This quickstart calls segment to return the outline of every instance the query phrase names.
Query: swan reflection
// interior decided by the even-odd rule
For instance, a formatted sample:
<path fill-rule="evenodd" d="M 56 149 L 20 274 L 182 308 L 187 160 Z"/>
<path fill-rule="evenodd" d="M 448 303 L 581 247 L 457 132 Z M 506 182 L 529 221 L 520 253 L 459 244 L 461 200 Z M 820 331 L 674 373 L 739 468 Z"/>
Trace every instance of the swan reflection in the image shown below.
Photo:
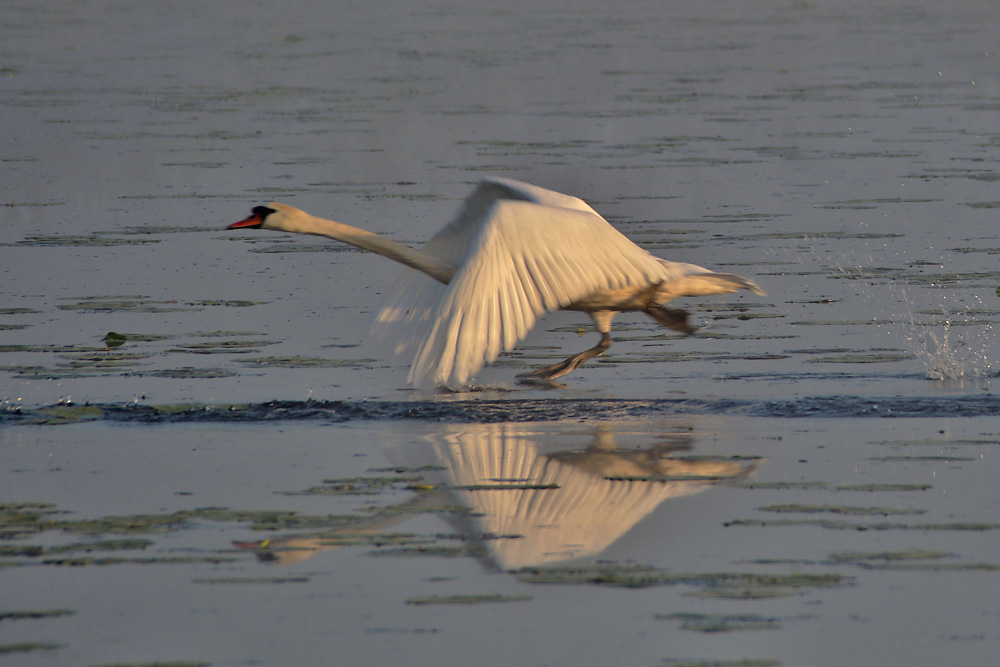
<path fill-rule="evenodd" d="M 255 546 L 264 558 L 286 563 L 302 560 L 319 550 L 340 546 L 337 534 L 350 535 L 353 544 L 384 534 L 420 513 L 439 512 L 460 534 L 487 538 L 476 542 L 494 565 L 507 570 L 528 566 L 547 565 L 599 554 L 668 499 L 700 493 L 720 481 L 737 479 L 753 473 L 760 461 L 722 457 L 684 456 L 692 448 L 693 438 L 689 430 L 676 432 L 627 430 L 622 424 L 606 424 L 568 428 L 564 425 L 512 424 L 434 425 L 434 430 L 417 435 L 396 429 L 384 433 L 386 456 L 399 471 L 420 469 L 423 479 L 415 498 L 404 504 L 387 508 L 364 523 L 318 536 L 278 539 Z M 465 512 L 442 511 L 458 505 L 469 509 Z"/>

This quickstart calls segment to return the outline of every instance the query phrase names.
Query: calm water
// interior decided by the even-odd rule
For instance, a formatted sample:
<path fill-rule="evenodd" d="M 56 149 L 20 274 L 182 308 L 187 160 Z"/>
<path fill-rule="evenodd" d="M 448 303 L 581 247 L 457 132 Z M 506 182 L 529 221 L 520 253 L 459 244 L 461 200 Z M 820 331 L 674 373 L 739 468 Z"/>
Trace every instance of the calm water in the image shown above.
<path fill-rule="evenodd" d="M 991 664 L 1000 652 L 996 595 L 998 403 L 991 392 L 1000 346 L 991 328 L 999 313 L 996 37 L 1000 10 L 986 1 L 862 3 L 829 3 L 335 3 L 7 3 L 0 11 L 0 167 L 5 194 L 0 239 L 0 458 L 0 584 L 0 648 L 11 665 L 204 664 L 678 664 Z M 317 239 L 223 230 L 258 203 L 277 200 L 416 244 L 431 236 L 486 173 L 518 178 L 582 197 L 638 243 L 662 256 L 752 276 L 769 294 L 689 301 L 700 334 L 682 339 L 637 316 L 620 317 L 611 351 L 573 373 L 559 391 L 519 387 L 512 376 L 594 344 L 586 317 L 548 315 L 520 347 L 480 374 L 475 392 L 435 395 L 405 388 L 407 362 L 368 337 L 367 320 L 398 271 L 388 261 Z M 107 348 L 107 332 L 125 334 L 125 345 Z"/>

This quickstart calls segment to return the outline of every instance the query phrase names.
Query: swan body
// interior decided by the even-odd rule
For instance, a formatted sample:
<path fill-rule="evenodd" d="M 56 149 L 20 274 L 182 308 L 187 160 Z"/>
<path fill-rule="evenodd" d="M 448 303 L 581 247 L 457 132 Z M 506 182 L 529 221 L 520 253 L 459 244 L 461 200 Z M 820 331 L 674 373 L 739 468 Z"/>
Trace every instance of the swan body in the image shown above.
<path fill-rule="evenodd" d="M 714 273 L 702 267 L 663 260 L 634 244 L 581 199 L 508 179 L 492 178 L 483 180 L 467 198 L 455 218 L 418 250 L 370 232 L 314 216 L 286 204 L 272 203 L 254 208 L 250 216 L 228 228 L 258 228 L 325 236 L 383 255 L 408 267 L 392 287 L 374 320 L 373 333 L 395 337 L 397 354 L 411 347 L 416 349 L 408 380 L 413 384 L 461 385 L 527 335 L 541 314 L 559 309 L 589 313 L 601 338 L 598 345 L 551 366 L 518 376 L 522 379 L 548 381 L 564 375 L 611 346 L 611 319 L 619 312 L 644 312 L 666 327 L 692 334 L 685 311 L 663 307 L 676 297 L 729 293 L 742 289 L 764 294 L 754 282 L 736 274 Z"/>

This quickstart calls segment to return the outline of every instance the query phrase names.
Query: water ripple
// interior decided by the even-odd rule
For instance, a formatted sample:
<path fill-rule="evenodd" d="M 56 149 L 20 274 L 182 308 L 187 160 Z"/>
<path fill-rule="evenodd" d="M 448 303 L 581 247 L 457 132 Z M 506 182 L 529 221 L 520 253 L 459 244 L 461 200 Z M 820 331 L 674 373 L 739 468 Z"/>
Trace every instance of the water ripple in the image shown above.
<path fill-rule="evenodd" d="M 768 400 L 714 398 L 633 400 L 621 399 L 537 400 L 379 401 L 283 401 L 236 405 L 209 405 L 203 404 L 160 406 L 129 404 L 60 404 L 35 409 L 19 408 L 0 413 L 0 424 L 48 425 L 92 421 L 154 423 L 316 421 L 332 423 L 355 421 L 402 420 L 460 423 L 533 422 L 567 420 L 595 420 L 602 421 L 694 415 L 721 415 L 790 418 L 814 417 L 829 418 L 975 417 L 1000 415 L 1000 398 L 990 393 L 968 396 L 907 396 L 885 397 L 831 396 Z"/>

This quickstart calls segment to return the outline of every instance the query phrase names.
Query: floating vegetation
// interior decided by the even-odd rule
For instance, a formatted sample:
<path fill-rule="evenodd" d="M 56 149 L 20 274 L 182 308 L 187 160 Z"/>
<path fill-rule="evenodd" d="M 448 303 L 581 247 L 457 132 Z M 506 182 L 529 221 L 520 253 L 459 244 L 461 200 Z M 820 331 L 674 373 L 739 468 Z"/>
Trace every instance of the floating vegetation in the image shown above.
<path fill-rule="evenodd" d="M 390 420 L 462 423 L 535 422 L 578 419 L 583 420 L 646 418 L 665 416 L 716 414 L 791 418 L 806 417 L 905 417 L 994 416 L 1000 412 L 1000 395 L 984 393 L 966 395 L 869 397 L 861 396 L 820 396 L 785 399 L 749 398 L 571 399 L 485 399 L 442 401 L 438 400 L 272 401 L 250 404 L 147 405 L 135 403 L 102 403 L 89 406 L 103 410 L 101 419 L 113 422 L 155 423 L 164 421 L 183 422 L 321 421 L 330 422 Z M 40 411 L 51 409 L 20 406 L 17 410 L 0 411 L 0 423 L 38 423 L 31 420 L 48 418 Z M 162 373 L 182 377 L 188 373 L 197 374 L 197 368 Z M 216 369 L 210 375 L 229 372 Z"/>
<path fill-rule="evenodd" d="M 63 648 L 64 645 L 50 642 L 32 641 L 9 644 L 0 644 L 0 655 L 19 653 L 25 653 L 42 650 L 53 650 Z"/>
<path fill-rule="evenodd" d="M 286 492 L 286 495 L 376 495 L 386 491 L 409 487 L 422 481 L 422 476 L 408 476 L 404 477 L 359 477 L 340 479 L 323 480 L 323 486 L 312 487 L 300 492 Z"/>
<path fill-rule="evenodd" d="M 0 308 L 0 315 L 9 315 L 32 314 L 41 312 L 31 308 L 17 307 L 11 307 L 7 308 Z"/>
<path fill-rule="evenodd" d="M 456 546 L 452 547 L 444 546 L 416 546 L 412 547 L 402 547 L 386 549 L 381 549 L 369 552 L 369 555 L 374 556 L 408 557 L 415 556 L 448 557 L 465 557 L 478 554 L 477 550 L 471 549 L 465 546 Z"/>
<path fill-rule="evenodd" d="M 56 305 L 59 310 L 105 312 L 130 312 L 153 313 L 200 310 L 197 308 L 183 305 L 175 300 L 158 300 L 143 296 L 135 295 L 127 295 L 123 296 L 99 296 L 80 298 L 73 303 Z"/>
<path fill-rule="evenodd" d="M 972 461 L 977 460 L 973 457 L 967 457 L 940 455 L 926 455 L 922 456 L 900 455 L 890 455 L 888 456 L 867 457 L 870 461 L 893 462 L 949 462 Z"/>
<path fill-rule="evenodd" d="M 829 485 L 825 482 L 816 481 L 798 482 L 774 481 L 738 481 L 727 484 L 727 486 L 746 489 L 792 489 L 815 488 L 825 488 Z"/>
<path fill-rule="evenodd" d="M 239 300 L 200 300 L 202 301 L 187 302 L 187 305 L 202 307 L 213 307 L 217 306 L 228 307 L 249 307 L 259 305 L 265 305 L 268 303 L 261 301 Z"/>
<path fill-rule="evenodd" d="M 885 491 L 891 492 L 900 491 L 924 491 L 933 487 L 928 484 L 906 484 L 902 483 L 894 484 L 867 484 L 841 485 L 834 488 L 838 491 L 882 492 Z"/>
<path fill-rule="evenodd" d="M 158 239 L 113 238 L 97 233 L 87 235 L 55 235 L 47 236 L 39 235 L 27 236 L 23 240 L 12 243 L 2 243 L 0 246 L 18 246 L 41 247 L 74 246 L 107 247 L 159 243 Z"/>
<path fill-rule="evenodd" d="M 204 578 L 194 579 L 192 583 L 207 584 L 222 584 L 231 585 L 254 584 L 276 584 L 299 583 L 308 583 L 311 578 L 302 576 L 296 577 L 271 577 L 262 576 L 258 577 L 226 577 Z"/>
<path fill-rule="evenodd" d="M 914 354 L 902 353 L 878 352 L 880 353 L 852 353 L 811 358 L 806 360 L 809 363 L 858 363 L 865 364 L 897 362 L 916 358 Z"/>
<path fill-rule="evenodd" d="M 148 374 L 154 377 L 182 379 L 216 379 L 236 376 L 237 373 L 223 369 L 217 368 L 200 368 L 187 367 L 178 369 L 169 369 L 157 371 Z"/>
<path fill-rule="evenodd" d="M 215 565 L 236 562 L 238 558 L 221 556 L 177 556 L 155 557 L 110 557 L 96 558 L 70 557 L 55 559 L 43 559 L 42 564 L 48 566 L 64 566 L 73 567 L 123 565 L 192 564 L 211 564 Z"/>
<path fill-rule="evenodd" d="M 756 614 L 719 614 L 679 612 L 671 613 L 656 614 L 655 618 L 662 620 L 680 620 L 682 629 L 708 633 L 773 629 L 780 629 L 779 619 L 774 617 L 767 617 Z"/>
<path fill-rule="evenodd" d="M 664 667 L 779 667 L 781 663 L 775 659 L 756 659 L 716 660 L 686 659 L 677 659 L 669 658 L 663 660 L 660 664 Z"/>
<path fill-rule="evenodd" d="M 102 340 L 108 348 L 113 348 L 122 346 L 126 341 L 126 336 L 113 331 L 107 333 Z"/>
<path fill-rule="evenodd" d="M 167 334 L 157 334 L 125 333 L 110 331 L 102 339 L 106 346 L 111 347 L 117 347 L 127 342 L 151 342 L 170 339 L 174 337 Z"/>
<path fill-rule="evenodd" d="M 770 520 L 748 519 L 740 519 L 724 522 L 726 527 L 736 526 L 751 527 L 794 526 L 804 526 L 808 525 L 835 530 L 875 531 L 880 530 L 921 530 L 944 531 L 986 531 L 1000 529 L 1000 524 L 981 522 L 921 523 L 855 523 L 817 519 L 782 519 Z"/>
<path fill-rule="evenodd" d="M 227 341 L 213 341 L 189 344 L 176 347 L 169 350 L 171 352 L 175 352 L 199 354 L 222 354 L 233 353 L 244 354 L 254 351 L 260 347 L 277 344 L 276 341 L 264 341 L 260 340 L 252 341 L 229 340 Z"/>
<path fill-rule="evenodd" d="M 526 595 L 482 594 L 474 594 L 470 595 L 451 595 L 431 596 L 407 599 L 406 604 L 419 606 L 443 604 L 448 605 L 462 605 L 485 604 L 531 601 L 533 597 Z"/>
<path fill-rule="evenodd" d="M 289 253 L 328 252 L 363 252 L 354 247 L 344 244 L 325 244 L 319 243 L 315 244 L 295 243 L 290 242 L 259 248 L 252 248 L 249 252 L 266 254 Z"/>
<path fill-rule="evenodd" d="M 910 440 L 886 440 L 873 442 L 872 444 L 895 446 L 922 446 L 945 447 L 976 445 L 1000 445 L 1000 440 L 994 439 L 958 439 L 952 440 L 912 439 Z"/>
<path fill-rule="evenodd" d="M 435 540 L 431 538 L 418 536 L 411 533 L 390 533 L 346 532 L 339 530 L 335 532 L 318 533 L 308 536 L 313 539 L 318 547 L 343 547 L 364 546 L 380 548 L 390 546 L 424 546 L 433 545 Z"/>
<path fill-rule="evenodd" d="M 926 510 L 890 507 L 868 507 L 825 505 L 795 504 L 784 504 L 759 507 L 758 510 L 763 511 L 783 513 L 827 513 L 851 515 L 917 515 L 926 513 Z"/>
<path fill-rule="evenodd" d="M 155 313 L 185 311 L 199 311 L 209 307 L 247 307 L 267 303 L 262 302 L 243 300 L 205 300 L 181 302 L 177 300 L 171 300 L 155 299 L 140 295 L 120 295 L 116 296 L 96 296 L 71 299 L 76 303 L 60 304 L 56 307 L 61 310 L 78 311 Z"/>
<path fill-rule="evenodd" d="M 76 423 L 101 419 L 104 415 L 103 409 L 97 406 L 68 404 L 63 404 L 42 408 L 34 412 L 32 417 L 25 423 L 35 425 L 59 425 Z"/>
<path fill-rule="evenodd" d="M 377 473 L 392 472 L 397 474 L 412 473 L 419 473 L 424 472 L 443 471 L 447 470 L 447 466 L 431 465 L 423 465 L 421 466 L 396 466 L 380 468 L 373 468 L 367 469 L 371 472 L 379 472 Z"/>
<path fill-rule="evenodd" d="M 343 368 L 364 367 L 378 362 L 378 360 L 365 358 L 359 359 L 333 359 L 310 357 L 293 356 L 289 357 L 261 357 L 253 359 L 238 359 L 240 363 L 257 366 L 266 367 L 301 368 Z"/>
<path fill-rule="evenodd" d="M 152 544 L 150 540 L 138 539 L 130 539 L 128 540 L 107 540 L 46 547 L 36 545 L 6 546 L 0 546 L 0 556 L 12 557 L 10 556 L 34 558 L 47 555 L 82 552 L 87 553 L 107 551 L 134 550 L 143 550 Z"/>
<path fill-rule="evenodd" d="M 859 552 L 840 552 L 831 554 L 827 557 L 832 561 L 856 563 L 860 562 L 881 561 L 885 562 L 939 559 L 955 556 L 948 552 L 925 550 L 906 550 L 901 551 Z"/>
<path fill-rule="evenodd" d="M 211 667 L 211 663 L 196 661 L 165 661 L 143 662 L 116 663 L 92 665 L 87 667 Z"/>
<path fill-rule="evenodd" d="M 355 515 L 303 515 L 289 511 L 257 510 L 240 510 L 212 507 L 183 510 L 165 514 L 148 514 L 109 516 L 95 519 L 63 520 L 53 517 L 63 512 L 47 505 L 39 506 L 31 504 L 10 504 L 0 507 L 0 536 L 7 538 L 21 537 L 51 531 L 87 535 L 143 535 L 167 533 L 195 526 L 197 521 L 230 522 L 246 524 L 251 530 L 268 531 L 299 529 L 342 529 L 357 523 L 362 519 Z M 145 538 L 130 538 L 75 543 L 61 546 L 41 547 L 29 546 L 25 557 L 82 552 L 129 550 L 145 550 L 150 544 Z"/>
<path fill-rule="evenodd" d="M 542 484 L 520 483 L 496 483 L 492 484 L 459 485 L 448 487 L 455 490 L 474 491 L 497 491 L 520 490 L 554 490 L 560 488 L 558 484 Z"/>
<path fill-rule="evenodd" d="M 716 572 L 710 573 L 678 573 L 638 564 L 599 563 L 594 565 L 539 567 L 526 567 L 514 572 L 518 579 L 527 583 L 552 584 L 591 584 L 630 588 L 641 588 L 663 585 L 689 585 L 702 587 L 721 597 L 765 597 L 772 593 L 784 595 L 801 588 L 838 586 L 846 582 L 839 574 L 809 574 L 773 575 L 769 574 Z"/>
<path fill-rule="evenodd" d="M 106 349 L 102 347 L 97 347 L 70 345 L 40 345 L 18 344 L 8 344 L 4 345 L 0 345 L 0 352 L 17 353 L 15 352 L 48 353 L 81 352 L 101 352 Z"/>
<path fill-rule="evenodd" d="M 22 610 L 0 611 L 0 622 L 8 620 L 41 619 L 58 617 L 72 615 L 77 612 L 69 609 L 49 609 L 45 610 Z"/>

